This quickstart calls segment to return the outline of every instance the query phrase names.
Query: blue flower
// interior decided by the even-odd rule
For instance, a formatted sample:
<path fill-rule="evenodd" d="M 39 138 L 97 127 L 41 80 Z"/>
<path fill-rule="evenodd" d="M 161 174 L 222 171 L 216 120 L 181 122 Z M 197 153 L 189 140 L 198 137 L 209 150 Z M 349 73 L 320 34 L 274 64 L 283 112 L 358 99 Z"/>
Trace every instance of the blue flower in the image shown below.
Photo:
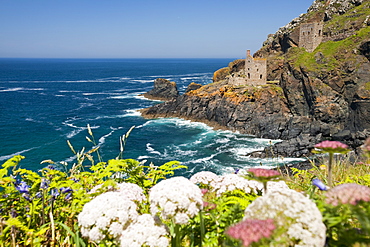
<path fill-rule="evenodd" d="M 327 189 L 326 185 L 319 179 L 316 178 L 312 180 L 312 184 L 319 188 L 321 190 L 326 191 Z"/>
<path fill-rule="evenodd" d="M 42 193 L 41 192 L 37 192 L 35 196 L 37 198 L 42 198 Z"/>
<path fill-rule="evenodd" d="M 72 197 L 72 193 L 68 193 L 65 197 L 65 200 L 70 200 Z"/>
<path fill-rule="evenodd" d="M 60 189 L 61 194 L 62 193 L 66 193 L 74 191 L 69 187 L 63 187 L 61 188 Z"/>
<path fill-rule="evenodd" d="M 21 193 L 29 193 L 30 186 L 29 185 L 28 186 L 26 182 L 23 181 L 19 183 L 16 187 L 17 190 Z"/>
<path fill-rule="evenodd" d="M 31 202 L 32 200 L 29 195 L 30 194 L 23 193 L 22 196 L 24 198 L 28 201 Z"/>
<path fill-rule="evenodd" d="M 58 190 L 58 189 L 55 188 L 51 190 L 51 195 L 53 199 L 56 199 L 60 194 Z"/>
<path fill-rule="evenodd" d="M 40 184 L 40 188 L 43 189 L 47 189 L 49 185 L 49 181 L 43 178 L 42 179 Z"/>

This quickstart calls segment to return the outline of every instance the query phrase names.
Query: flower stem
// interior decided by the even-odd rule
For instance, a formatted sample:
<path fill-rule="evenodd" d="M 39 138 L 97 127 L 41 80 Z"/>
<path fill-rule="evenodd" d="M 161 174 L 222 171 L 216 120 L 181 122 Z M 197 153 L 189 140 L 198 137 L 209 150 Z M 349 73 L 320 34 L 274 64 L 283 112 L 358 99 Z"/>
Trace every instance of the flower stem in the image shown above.
<path fill-rule="evenodd" d="M 267 181 L 265 181 L 263 182 L 264 190 L 264 194 L 268 193 L 267 192 Z"/>
<path fill-rule="evenodd" d="M 204 239 L 205 233 L 204 220 L 202 210 L 199 211 L 200 221 L 200 228 L 201 232 L 200 239 L 200 247 L 202 247 L 203 237 Z"/>
<path fill-rule="evenodd" d="M 180 243 L 181 238 L 180 237 L 180 226 L 179 224 L 175 224 L 174 228 L 173 229 L 171 240 L 171 247 L 180 247 L 181 245 L 181 241 Z"/>
<path fill-rule="evenodd" d="M 328 183 L 329 187 L 333 187 L 332 180 L 332 169 L 333 157 L 333 153 L 331 152 L 330 151 L 329 156 L 328 172 Z"/>

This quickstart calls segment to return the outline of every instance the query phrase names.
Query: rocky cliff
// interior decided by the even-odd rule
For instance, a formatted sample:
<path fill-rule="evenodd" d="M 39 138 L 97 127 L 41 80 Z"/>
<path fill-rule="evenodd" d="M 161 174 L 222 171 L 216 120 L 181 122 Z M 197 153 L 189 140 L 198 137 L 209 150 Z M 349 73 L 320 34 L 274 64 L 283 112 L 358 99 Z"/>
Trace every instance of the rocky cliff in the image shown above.
<path fill-rule="evenodd" d="M 274 154 L 300 157 L 308 154 L 315 143 L 325 139 L 338 140 L 346 142 L 353 147 L 360 146 L 370 131 L 370 0 L 316 0 L 306 13 L 297 18 L 268 37 L 261 48 L 253 57 L 267 58 L 267 84 L 259 86 L 243 85 L 233 86 L 233 78 L 244 76 L 244 60 L 236 60 L 227 67 L 215 72 L 212 83 L 186 93 L 162 104 L 143 110 L 144 117 L 180 117 L 205 122 L 216 127 L 229 129 L 260 137 L 286 140 L 274 146 Z M 311 52 L 300 46 L 300 28 L 303 23 L 322 23 L 322 42 Z"/>

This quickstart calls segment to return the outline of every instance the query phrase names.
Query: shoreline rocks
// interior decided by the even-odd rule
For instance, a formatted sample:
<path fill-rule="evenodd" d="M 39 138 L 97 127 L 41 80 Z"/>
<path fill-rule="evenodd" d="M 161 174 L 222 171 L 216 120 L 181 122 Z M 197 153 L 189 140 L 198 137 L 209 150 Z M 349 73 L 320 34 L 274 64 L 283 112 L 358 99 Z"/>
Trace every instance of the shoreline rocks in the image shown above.
<path fill-rule="evenodd" d="M 154 88 L 148 92 L 143 94 L 143 96 L 149 99 L 154 100 L 160 100 L 164 101 L 173 99 L 179 96 L 179 91 L 178 91 L 176 83 L 162 78 L 157 78 L 154 82 Z"/>

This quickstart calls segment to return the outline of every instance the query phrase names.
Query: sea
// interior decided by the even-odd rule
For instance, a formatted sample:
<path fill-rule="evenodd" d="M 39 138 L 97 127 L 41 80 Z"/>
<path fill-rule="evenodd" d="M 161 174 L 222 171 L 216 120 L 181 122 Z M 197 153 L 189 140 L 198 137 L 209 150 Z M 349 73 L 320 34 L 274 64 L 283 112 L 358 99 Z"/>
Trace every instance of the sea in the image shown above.
<path fill-rule="evenodd" d="M 146 119 L 137 111 L 162 102 L 145 99 L 142 94 L 152 89 L 156 78 L 162 78 L 176 82 L 181 95 L 192 81 L 203 85 L 211 83 L 214 71 L 226 66 L 235 59 L 13 59 L 1 58 L 0 63 L 0 131 L 1 142 L 0 155 L 0 164 L 15 155 L 22 155 L 26 158 L 20 162 L 20 167 L 37 171 L 49 164 L 41 162 L 49 159 L 59 164 L 66 162 L 70 168 L 77 160 L 67 141 L 71 143 L 76 152 L 83 149 L 87 151 L 98 145 L 102 160 L 116 159 L 120 152 L 120 138 L 134 127 L 128 136 L 123 155 L 124 159 L 134 159 L 158 166 L 170 161 L 178 161 L 189 168 L 180 170 L 177 175 L 188 177 L 199 171 L 210 171 L 220 175 L 251 167 L 274 167 L 300 160 L 284 158 L 259 159 L 248 157 L 250 152 L 260 150 L 279 141 L 259 138 L 234 132 L 214 129 L 206 124 L 177 118 Z M 94 143 L 89 142 L 86 136 L 92 139 L 87 128 L 88 124 L 92 129 Z"/>

